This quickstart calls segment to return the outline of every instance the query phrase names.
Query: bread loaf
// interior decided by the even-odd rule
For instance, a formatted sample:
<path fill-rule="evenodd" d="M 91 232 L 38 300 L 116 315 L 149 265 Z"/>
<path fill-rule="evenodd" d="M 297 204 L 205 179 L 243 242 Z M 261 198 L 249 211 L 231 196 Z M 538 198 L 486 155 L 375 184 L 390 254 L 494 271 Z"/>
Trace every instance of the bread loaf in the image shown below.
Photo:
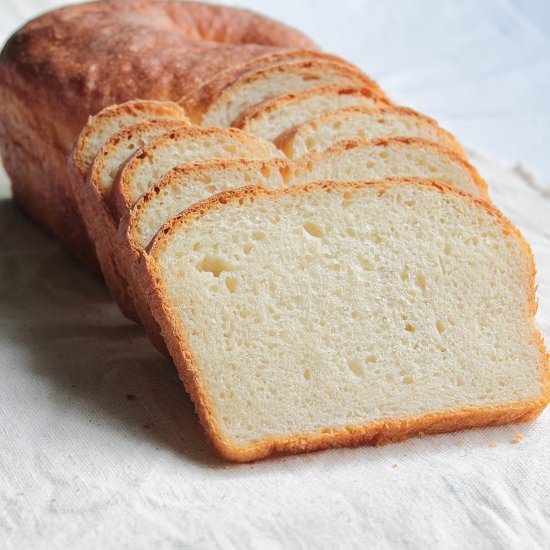
<path fill-rule="evenodd" d="M 376 83 L 349 62 L 319 51 L 313 43 L 295 30 L 246 11 L 193 3 L 175 3 L 162 0 L 127 0 L 70 6 L 39 17 L 13 35 L 0 55 L 0 151 L 19 204 L 67 245 L 85 263 L 100 268 L 115 299 L 128 317 L 141 321 L 158 350 L 171 354 L 214 447 L 227 459 L 245 462 L 278 453 L 399 440 L 410 435 L 525 420 L 539 413 L 550 399 L 549 359 L 535 325 L 534 267 L 530 250 L 515 227 L 490 205 L 487 187 L 454 138 L 431 119 L 390 102 Z"/>
<path fill-rule="evenodd" d="M 354 88 L 336 85 L 308 89 L 275 97 L 245 109 L 231 125 L 269 141 L 273 141 L 285 132 L 306 122 L 310 119 L 326 112 L 331 111 L 347 106 L 365 106 L 372 107 L 389 105 L 388 100 L 378 91 L 372 87 Z"/>
<path fill-rule="evenodd" d="M 93 2 L 65 7 L 45 14 L 28 23 L 8 40 L 0 56 L 0 153 L 7 172 L 11 179 L 15 198 L 21 207 L 40 224 L 54 233 L 81 261 L 97 270 L 95 255 L 78 212 L 70 182 L 67 157 L 88 117 L 106 106 L 138 98 L 177 101 L 223 70 L 275 53 L 296 49 L 316 50 L 316 46 L 302 34 L 284 25 L 248 11 L 199 3 L 155 0 L 127 0 L 108 2 Z"/>
<path fill-rule="evenodd" d="M 323 152 L 310 154 L 300 158 L 292 166 L 289 182 L 295 184 L 316 181 L 364 181 L 400 177 L 432 178 L 436 181 L 450 185 L 473 196 L 488 199 L 487 186 L 474 167 L 453 151 L 421 138 L 390 138 L 373 140 L 353 140 L 340 142 Z"/>
<path fill-rule="evenodd" d="M 432 119 L 407 108 L 401 107 L 347 107 L 323 114 L 312 118 L 303 124 L 295 126 L 277 138 L 276 144 L 290 158 L 298 158 L 310 152 L 316 152 L 325 150 L 340 141 L 346 141 L 358 138 L 363 139 L 394 137 L 417 137 L 429 140 L 456 151 L 460 155 L 465 157 L 465 153 L 454 137 L 448 132 L 444 130 Z"/>
<path fill-rule="evenodd" d="M 531 419 L 549 402 L 550 375 L 541 337 L 534 327 L 534 268 L 530 249 L 516 229 L 488 204 L 439 184 L 399 181 L 312 185 L 269 192 L 260 188 L 230 191 L 199 204 L 170 221 L 153 241 L 142 283 L 150 288 L 149 305 L 160 324 L 169 349 L 209 437 L 223 458 L 239 461 L 257 460 L 276 452 L 300 452 L 329 447 L 396 441 L 415 434 L 438 432 Z"/>

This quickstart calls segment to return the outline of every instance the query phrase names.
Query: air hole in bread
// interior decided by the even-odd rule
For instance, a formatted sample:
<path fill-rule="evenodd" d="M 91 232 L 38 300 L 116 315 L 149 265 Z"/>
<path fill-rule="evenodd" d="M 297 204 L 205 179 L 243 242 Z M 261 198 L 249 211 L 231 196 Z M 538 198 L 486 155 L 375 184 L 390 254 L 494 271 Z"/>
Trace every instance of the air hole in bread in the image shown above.
<path fill-rule="evenodd" d="M 427 289 L 426 288 L 426 280 L 424 276 L 421 272 L 420 272 L 416 274 L 415 282 L 418 287 L 423 290 Z"/>
<path fill-rule="evenodd" d="M 312 221 L 306 221 L 303 226 L 305 231 L 313 237 L 318 238 L 322 238 L 324 234 L 322 227 L 318 224 Z"/>
<path fill-rule="evenodd" d="M 221 257 L 208 255 L 203 258 L 203 259 L 197 266 L 197 270 L 205 272 L 209 272 L 216 278 L 220 276 L 222 272 L 229 271 L 234 271 L 235 269 L 227 260 Z"/>
<path fill-rule="evenodd" d="M 364 370 L 362 366 L 360 361 L 357 359 L 351 359 L 353 360 L 348 360 L 348 366 L 350 370 L 355 376 L 359 377 L 363 377 L 364 375 Z"/>
<path fill-rule="evenodd" d="M 364 270 L 369 271 L 375 270 L 374 269 L 374 264 L 367 258 L 363 256 L 359 256 L 359 259 L 360 263 Z"/>
<path fill-rule="evenodd" d="M 233 277 L 227 277 L 225 281 L 226 286 L 230 293 L 234 293 L 236 291 L 237 287 L 237 280 Z"/>

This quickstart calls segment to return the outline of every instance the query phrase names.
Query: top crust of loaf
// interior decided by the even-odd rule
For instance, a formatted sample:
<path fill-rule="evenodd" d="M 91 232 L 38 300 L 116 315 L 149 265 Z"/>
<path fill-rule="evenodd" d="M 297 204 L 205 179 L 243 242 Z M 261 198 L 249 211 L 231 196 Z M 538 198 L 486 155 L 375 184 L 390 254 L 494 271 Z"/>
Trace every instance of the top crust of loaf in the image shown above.
<path fill-rule="evenodd" d="M 229 103 L 231 98 L 242 94 L 243 89 L 263 80 L 268 80 L 273 76 L 285 74 L 305 75 L 312 79 L 323 77 L 331 74 L 340 78 L 340 84 L 361 86 L 371 88 L 376 93 L 383 95 L 382 91 L 377 84 L 358 69 L 352 65 L 342 61 L 324 60 L 319 59 L 311 61 L 298 61 L 271 66 L 257 71 L 246 73 L 220 88 L 215 95 L 206 94 L 198 107 L 202 114 L 200 120 L 203 125 L 208 125 L 214 122 L 218 125 L 229 125 L 240 115 L 241 109 L 237 112 L 234 118 L 230 119 L 217 121 L 216 113 L 225 102 Z M 330 83 L 328 82 L 320 82 L 319 85 Z M 334 84 L 339 83 L 334 80 Z M 247 109 L 248 105 L 242 109 Z"/>
<path fill-rule="evenodd" d="M 257 159 L 275 158 L 283 155 L 271 144 L 257 138 L 240 130 L 231 128 L 203 128 L 195 126 L 189 126 L 158 139 L 151 144 L 135 154 L 128 162 L 118 176 L 114 186 L 111 198 L 111 204 L 120 220 L 127 213 L 138 198 L 133 191 L 133 181 L 140 165 L 147 162 L 166 147 L 178 142 L 184 144 L 202 137 L 220 138 L 220 144 L 233 145 L 240 144 L 257 152 Z"/>
<path fill-rule="evenodd" d="M 137 122 L 149 119 L 171 119 L 178 120 L 184 123 L 189 121 L 183 108 L 175 103 L 165 101 L 143 100 L 133 100 L 128 102 L 107 107 L 94 116 L 90 118 L 80 133 L 74 147 L 72 159 L 80 177 L 84 179 L 94 159 L 102 146 L 116 133 L 133 122 Z"/>
<path fill-rule="evenodd" d="M 440 127 L 438 123 L 432 118 L 406 107 L 396 106 L 367 107 L 359 106 L 351 106 L 335 110 L 318 116 L 301 125 L 290 129 L 278 137 L 275 144 L 291 158 L 295 157 L 293 149 L 296 142 L 304 142 L 309 135 L 313 134 L 321 127 L 345 120 L 363 116 L 377 117 L 394 116 L 414 119 L 426 126 L 432 127 L 440 139 L 439 144 L 451 149 L 465 159 L 466 155 L 462 147 L 451 133 Z"/>
<path fill-rule="evenodd" d="M 276 453 L 296 453 L 332 447 L 349 446 L 368 443 L 375 444 L 401 440 L 411 435 L 422 433 L 436 433 L 485 425 L 527 420 L 539 414 L 550 400 L 550 367 L 542 338 L 532 322 L 532 339 L 539 351 L 542 390 L 539 397 L 524 402 L 431 414 L 402 420 L 389 420 L 368 425 L 348 426 L 343 429 L 328 429 L 320 433 L 306 433 L 288 437 L 264 439 L 249 445 L 237 445 L 226 439 L 218 425 L 214 409 L 202 380 L 198 366 L 186 339 L 184 328 L 170 310 L 170 306 L 165 300 L 166 292 L 160 270 L 156 261 L 180 227 L 189 224 L 214 209 L 223 208 L 225 204 L 253 201 L 260 197 L 270 197 L 274 200 L 283 195 L 301 196 L 312 190 L 345 193 L 368 187 L 376 190 L 379 196 L 394 188 L 406 185 L 423 188 L 430 192 L 455 195 L 487 212 L 501 230 L 503 238 L 515 241 L 526 263 L 528 278 L 525 285 L 527 310 L 524 315 L 533 318 L 537 308 L 534 283 L 535 269 L 531 250 L 518 229 L 497 210 L 487 203 L 451 188 L 434 182 L 402 179 L 394 179 L 381 182 L 358 182 L 311 184 L 272 191 L 257 187 L 236 189 L 222 193 L 194 206 L 168 222 L 157 235 L 151 246 L 141 275 L 143 282 L 151 288 L 150 304 L 162 327 L 168 347 L 189 393 L 196 406 L 199 417 L 213 445 L 222 456 L 229 460 L 242 462 L 260 459 Z"/>
<path fill-rule="evenodd" d="M 316 45 L 299 31 L 250 11 L 201 3 L 146 0 L 126 0 L 122 2 L 92 2 L 64 7 L 47 13 L 29 22 L 8 40 L 0 57 L 0 85 L 25 98 L 41 121 L 57 128 L 56 134 L 67 155 L 87 117 L 108 105 L 138 98 L 176 101 L 203 81 L 232 65 L 290 48 L 316 50 Z M 123 56 L 113 57 L 113 52 L 124 52 Z"/>

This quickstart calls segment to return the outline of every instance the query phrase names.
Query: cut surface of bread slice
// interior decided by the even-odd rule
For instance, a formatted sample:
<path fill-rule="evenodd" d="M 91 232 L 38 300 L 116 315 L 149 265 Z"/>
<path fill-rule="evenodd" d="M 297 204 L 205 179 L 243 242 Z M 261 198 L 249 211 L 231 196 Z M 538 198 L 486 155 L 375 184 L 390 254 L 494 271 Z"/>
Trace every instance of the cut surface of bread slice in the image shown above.
<path fill-rule="evenodd" d="M 111 194 L 111 203 L 118 221 L 150 187 L 158 182 L 169 171 L 179 165 L 225 158 L 239 158 L 253 160 L 264 160 L 283 157 L 282 153 L 272 144 L 236 129 L 204 128 L 190 126 L 157 140 L 134 155 L 124 167 L 117 178 Z"/>
<path fill-rule="evenodd" d="M 173 217 L 196 203 L 224 190 L 253 185 L 274 189 L 284 186 L 283 172 L 288 171 L 288 160 L 278 159 L 266 161 L 240 160 L 231 159 L 207 162 L 175 168 L 138 200 L 132 209 L 120 222 L 116 247 L 117 262 L 130 285 L 132 294 L 139 316 L 151 339 L 157 347 L 162 348 L 164 344 L 158 325 L 152 316 L 146 300 L 135 274 L 139 268 L 139 262 L 150 242 L 163 225 Z"/>
<path fill-rule="evenodd" d="M 488 199 L 487 187 L 475 168 L 453 151 L 432 142 L 417 138 L 391 138 L 374 140 L 353 140 L 340 142 L 323 152 L 310 154 L 300 158 L 292 166 L 289 182 L 295 184 L 317 181 L 369 181 L 394 177 L 409 177 L 429 179 L 450 185 L 475 197 Z"/>
<path fill-rule="evenodd" d="M 205 126 L 227 127 L 247 108 L 275 96 L 330 84 L 337 84 L 369 87 L 382 93 L 376 84 L 364 74 L 350 65 L 342 63 L 327 61 L 304 61 L 273 66 L 265 69 L 245 74 L 229 84 L 222 90 L 218 96 L 213 98 L 201 117 L 200 123 Z"/>
<path fill-rule="evenodd" d="M 167 101 L 141 100 L 132 100 L 125 103 L 113 105 L 102 110 L 90 119 L 79 135 L 72 152 L 71 159 L 81 181 L 86 177 L 88 170 L 100 149 L 112 136 L 127 126 L 150 119 L 166 119 L 179 120 L 183 122 L 189 122 L 184 110 L 180 105 Z"/>
<path fill-rule="evenodd" d="M 285 186 L 284 173 L 289 171 L 289 162 L 285 159 L 274 159 L 265 161 L 228 159 L 176 167 L 164 176 L 159 183 L 155 185 L 137 201 L 119 228 L 135 247 L 145 250 L 161 227 L 173 217 L 194 204 L 223 191 L 240 187 L 259 186 L 274 189 Z"/>
<path fill-rule="evenodd" d="M 246 109 L 234 122 L 233 126 L 253 134 L 269 141 L 273 141 L 286 131 L 326 112 L 349 106 L 363 106 L 372 107 L 388 105 L 388 101 L 377 91 L 371 87 L 352 87 L 334 85 L 308 89 L 272 98 Z"/>
<path fill-rule="evenodd" d="M 85 181 L 80 185 L 75 185 L 75 194 L 88 234 L 92 238 L 103 275 L 112 295 L 125 315 L 134 320 L 139 320 L 126 281 L 117 268 L 113 253 L 113 246 L 117 225 L 110 210 L 108 200 L 114 179 L 120 168 L 135 152 L 161 136 L 184 127 L 186 123 L 181 121 L 164 119 L 165 120 L 152 120 L 131 125 L 112 136 L 100 150 L 92 164 Z"/>
<path fill-rule="evenodd" d="M 347 107 L 323 114 L 289 130 L 277 139 L 276 144 L 290 158 L 298 158 L 308 153 L 322 151 L 341 141 L 346 141 L 358 138 L 363 139 L 394 137 L 417 137 L 432 141 L 455 151 L 465 157 L 465 153 L 454 137 L 450 133 L 443 129 L 432 119 L 407 108 L 401 107 L 384 107 L 380 108 L 356 107 Z"/>
<path fill-rule="evenodd" d="M 384 182 L 311 185 L 270 192 L 256 187 L 220 194 L 186 211 L 166 225 L 154 240 L 143 277 L 151 289 L 149 301 L 160 323 L 172 356 L 212 443 L 224 458 L 240 461 L 259 459 L 277 452 L 300 452 L 329 447 L 396 441 L 415 434 L 440 432 L 525 420 L 538 414 L 548 402 L 550 385 L 547 358 L 541 336 L 535 328 L 534 264 L 530 250 L 518 230 L 490 205 L 442 185 L 426 182 L 388 181 Z"/>

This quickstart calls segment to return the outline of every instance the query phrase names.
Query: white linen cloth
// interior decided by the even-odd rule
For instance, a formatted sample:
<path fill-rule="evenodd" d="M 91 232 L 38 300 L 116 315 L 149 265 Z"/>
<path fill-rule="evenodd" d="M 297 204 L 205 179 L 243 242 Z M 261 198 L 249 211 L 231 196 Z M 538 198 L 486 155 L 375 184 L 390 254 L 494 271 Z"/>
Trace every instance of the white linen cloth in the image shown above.
<path fill-rule="evenodd" d="M 218 460 L 207 446 L 190 403 L 172 365 L 155 352 L 139 327 L 123 319 L 100 281 L 85 271 L 52 239 L 21 214 L 11 199 L 6 176 L 0 175 L 0 548 L 113 548 L 330 549 L 339 548 L 544 549 L 550 546 L 550 410 L 531 423 L 421 438 L 379 448 L 343 449 L 271 460 L 250 465 L 228 465 Z M 550 72 L 538 74 L 550 62 L 547 19 L 517 28 L 512 4 L 492 2 L 417 2 L 362 2 L 338 1 L 329 13 L 327 2 L 259 2 L 256 7 L 302 27 L 326 47 L 355 60 L 381 80 L 383 87 L 402 101 L 438 117 L 465 142 L 511 162 L 501 164 L 470 151 L 473 162 L 488 181 L 495 204 L 518 225 L 533 248 L 538 266 L 539 326 L 550 341 L 550 164 L 542 132 L 550 119 L 547 94 Z M 505 59 L 497 67 L 482 48 L 498 38 L 498 27 L 511 34 L 532 65 Z M 0 2 L 0 26 L 4 35 L 50 1 Z M 423 24 L 411 5 L 425 5 L 424 17 L 439 17 L 434 34 L 403 43 L 411 33 L 405 22 Z M 480 20 L 465 17 L 475 9 L 490 29 L 482 41 Z M 548 59 L 530 57 L 542 36 Z M 547 178 L 535 178 L 517 161 L 525 159 Z M 511 85 L 492 98 L 494 80 Z M 463 49 L 463 62 L 446 64 L 445 58 L 459 59 L 457 42 Z M 543 8 L 535 2 L 526 4 L 533 13 Z M 450 32 L 456 28 L 465 32 L 459 38 Z M 385 42 L 371 42 L 378 32 Z M 479 74 L 467 63 L 477 61 Z M 495 69 L 492 74 L 479 58 Z"/>

